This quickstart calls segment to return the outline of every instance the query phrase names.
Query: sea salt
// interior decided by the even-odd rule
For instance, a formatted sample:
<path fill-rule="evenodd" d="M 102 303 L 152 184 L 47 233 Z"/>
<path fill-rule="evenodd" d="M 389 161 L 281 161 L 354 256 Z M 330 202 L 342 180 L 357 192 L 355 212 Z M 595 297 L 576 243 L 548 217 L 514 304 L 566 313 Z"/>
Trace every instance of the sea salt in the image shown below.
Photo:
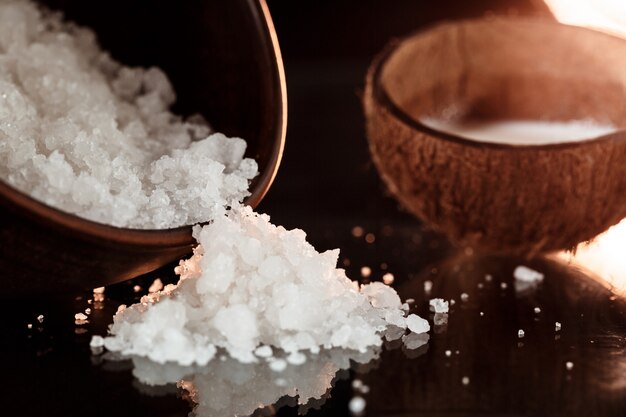
<path fill-rule="evenodd" d="M 39 315 L 38 317 L 37 315 L 37 320 L 39 323 L 43 323 L 44 319 L 44 315 Z"/>
<path fill-rule="evenodd" d="M 520 265 L 515 269 L 513 274 L 515 279 L 522 282 L 531 283 L 536 283 L 540 282 L 544 279 L 544 275 L 541 273 L 525 266 Z"/>
<path fill-rule="evenodd" d="M 359 396 L 354 396 L 349 402 L 348 406 L 351 413 L 351 414 L 356 415 L 362 415 L 365 410 L 366 406 L 366 401 L 363 397 Z"/>
<path fill-rule="evenodd" d="M 180 276 L 179 284 L 165 287 L 151 302 L 138 303 L 115 315 L 110 337 L 105 338 L 106 348 L 127 355 L 145 356 L 159 363 L 171 361 L 184 365 L 209 363 L 218 349 L 224 349 L 234 358 L 244 362 L 259 361 L 255 351 L 264 345 L 284 351 L 291 360 L 298 362 L 296 352 L 318 352 L 320 348 L 344 348 L 362 352 L 373 346 L 381 346 L 384 331 L 392 326 L 418 333 L 430 331 L 429 322 L 414 314 L 406 315 L 400 298 L 394 289 L 380 282 L 360 285 L 346 277 L 344 269 L 336 269 L 338 250 L 319 253 L 305 240 L 306 234 L 298 229 L 290 230 L 271 224 L 268 216 L 254 213 L 249 207 L 235 205 L 228 213 L 217 218 L 207 226 L 194 228 L 194 235 L 200 244 L 190 259 L 181 262 L 176 271 Z"/>
<path fill-rule="evenodd" d="M 165 74 L 157 68 L 130 68 L 117 63 L 98 45 L 93 31 L 63 21 L 60 13 L 52 13 L 27 0 L 0 2 L 0 123 L 2 127 L 0 146 L 0 180 L 46 204 L 94 221 L 121 227 L 163 229 L 210 220 L 220 214 L 231 201 L 240 201 L 249 194 L 248 183 L 257 173 L 257 163 L 244 157 L 246 141 L 211 132 L 207 123 L 197 116 L 184 119 L 168 110 L 177 98 Z"/>
<path fill-rule="evenodd" d="M 99 348 L 104 346 L 104 339 L 103 337 L 98 335 L 94 335 L 91 340 L 90 343 L 90 347 L 93 348 Z"/>
<path fill-rule="evenodd" d="M 385 273 L 382 277 L 383 282 L 384 284 L 389 285 L 393 284 L 394 280 L 395 279 L 393 274 L 391 273 Z"/>
<path fill-rule="evenodd" d="M 524 330 L 520 329 L 519 331 L 518 329 L 518 338 L 522 338 L 526 335 L 525 334 Z"/>
<path fill-rule="evenodd" d="M 561 330 L 562 326 L 560 322 L 555 322 L 555 331 L 558 332 Z"/>
<path fill-rule="evenodd" d="M 573 370 L 574 366 L 573 362 L 568 361 L 567 363 L 566 361 L 566 369 L 569 371 Z"/>
<path fill-rule="evenodd" d="M 433 282 L 429 280 L 425 280 L 423 286 L 424 284 L 424 292 L 427 294 L 431 292 L 433 286 Z"/>
<path fill-rule="evenodd" d="M 448 313 L 449 309 L 448 301 L 444 301 L 443 299 L 439 298 L 434 298 L 429 301 L 429 304 L 430 310 L 436 313 Z"/>

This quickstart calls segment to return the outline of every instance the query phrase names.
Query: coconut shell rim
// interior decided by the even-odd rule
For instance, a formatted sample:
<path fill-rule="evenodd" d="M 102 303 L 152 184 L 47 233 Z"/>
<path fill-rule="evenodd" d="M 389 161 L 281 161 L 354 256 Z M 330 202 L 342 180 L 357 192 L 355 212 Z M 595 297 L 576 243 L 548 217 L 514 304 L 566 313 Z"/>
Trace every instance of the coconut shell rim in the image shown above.
<path fill-rule="evenodd" d="M 391 98 L 382 83 L 381 74 L 388 60 L 405 41 L 424 34 L 436 28 L 447 25 L 455 25 L 472 23 L 484 21 L 484 18 L 471 18 L 467 19 L 441 21 L 415 31 L 406 36 L 392 40 L 374 59 L 370 67 L 370 71 L 372 78 L 372 95 L 375 102 L 408 127 L 412 129 L 437 139 L 461 145 L 505 151 L 567 150 L 586 146 L 593 143 L 607 142 L 617 140 L 626 140 L 626 129 L 619 129 L 614 132 L 582 140 L 544 144 L 518 144 L 487 142 L 468 138 L 432 128 L 415 119 L 397 105 Z M 490 22 L 500 21 L 517 22 L 532 22 L 555 27 L 559 26 L 616 39 L 626 44 L 626 40 L 610 34 L 589 28 L 566 24 L 540 17 L 513 17 L 499 16 L 494 18 L 490 18 Z"/>

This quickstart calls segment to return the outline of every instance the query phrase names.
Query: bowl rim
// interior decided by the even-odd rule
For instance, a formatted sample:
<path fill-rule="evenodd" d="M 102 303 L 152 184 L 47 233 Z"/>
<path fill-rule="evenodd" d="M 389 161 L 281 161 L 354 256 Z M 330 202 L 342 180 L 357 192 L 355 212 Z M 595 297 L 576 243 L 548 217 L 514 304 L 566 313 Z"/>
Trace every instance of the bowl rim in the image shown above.
<path fill-rule="evenodd" d="M 557 150 L 573 149 L 593 143 L 610 142 L 617 139 L 626 141 L 626 128 L 618 129 L 614 132 L 581 140 L 557 143 L 541 144 L 517 144 L 489 142 L 466 138 L 462 136 L 432 128 L 409 115 L 396 104 L 390 96 L 382 82 L 382 73 L 388 61 L 405 41 L 424 34 L 436 28 L 447 25 L 469 24 L 483 22 L 505 21 L 509 24 L 524 22 L 530 22 L 555 27 L 566 27 L 570 30 L 577 30 L 615 39 L 626 44 L 626 40 L 610 34 L 588 28 L 566 24 L 548 18 L 527 16 L 521 17 L 498 16 L 486 18 L 475 18 L 441 21 L 437 22 L 415 31 L 406 36 L 392 40 L 374 60 L 370 68 L 372 91 L 372 95 L 375 102 L 390 113 L 395 118 L 411 129 L 435 138 L 449 142 L 476 148 L 482 148 L 506 151 L 518 151 Z"/>
<path fill-rule="evenodd" d="M 89 220 L 48 205 L 13 187 L 0 179 L 0 204 L 44 226 L 59 228 L 68 232 L 72 232 L 88 240 L 100 240 L 110 244 L 130 245 L 156 249 L 166 247 L 180 247 L 192 245 L 195 241 L 192 236 L 192 225 L 185 225 L 168 229 L 139 229 L 119 227 Z M 287 118 L 287 98 L 285 72 L 277 36 L 266 0 L 247 0 L 256 25 L 256 30 L 261 37 L 260 41 L 272 63 L 271 70 L 276 98 L 280 101 L 273 122 L 275 138 L 267 168 L 253 179 L 254 188 L 249 196 L 243 200 L 245 204 L 256 207 L 268 191 L 275 177 L 282 158 L 286 136 Z"/>

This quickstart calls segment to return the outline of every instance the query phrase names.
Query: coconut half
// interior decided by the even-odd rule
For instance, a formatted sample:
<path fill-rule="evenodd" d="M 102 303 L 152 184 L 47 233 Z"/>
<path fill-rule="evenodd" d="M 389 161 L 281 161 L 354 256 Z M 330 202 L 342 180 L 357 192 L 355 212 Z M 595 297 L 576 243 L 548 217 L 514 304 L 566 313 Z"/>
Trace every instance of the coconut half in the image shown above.
<path fill-rule="evenodd" d="M 390 45 L 373 63 L 367 75 L 364 105 L 370 150 L 377 169 L 391 192 L 408 209 L 456 242 L 493 251 L 506 251 L 526 254 L 572 248 L 578 243 L 592 238 L 626 216 L 626 133 L 622 130 L 626 125 L 626 41 L 587 29 L 563 25 L 552 21 L 526 18 L 491 18 L 442 24 Z M 558 130 L 551 132 L 549 141 L 533 141 L 538 135 L 529 129 L 530 141 L 525 142 L 506 130 L 490 136 L 467 138 L 453 126 L 511 123 L 587 124 L 588 131 L 559 136 Z"/>

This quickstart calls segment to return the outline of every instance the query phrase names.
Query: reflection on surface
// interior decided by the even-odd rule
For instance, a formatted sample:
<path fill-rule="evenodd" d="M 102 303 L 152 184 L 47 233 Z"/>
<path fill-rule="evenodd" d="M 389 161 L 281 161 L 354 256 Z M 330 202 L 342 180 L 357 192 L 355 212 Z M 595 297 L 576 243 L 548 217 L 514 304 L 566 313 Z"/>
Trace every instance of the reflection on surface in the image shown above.
<path fill-rule="evenodd" d="M 203 367 L 195 366 L 182 366 L 171 363 L 162 365 L 140 357 L 133 357 L 133 374 L 142 385 L 138 387 L 142 392 L 154 395 L 159 392 L 158 387 L 170 384 L 176 384 L 193 406 L 192 416 L 200 417 L 248 416 L 261 409 L 272 406 L 275 410 L 285 405 L 298 405 L 300 413 L 304 414 L 309 408 L 319 408 L 324 402 L 338 377 L 341 370 L 349 369 L 352 364 L 366 364 L 378 358 L 380 349 L 362 353 L 344 350 L 323 350 L 318 354 L 307 355 L 307 361 L 300 365 L 289 365 L 281 371 L 272 370 L 269 362 L 264 361 L 254 364 L 244 364 L 225 355 Z"/>
<path fill-rule="evenodd" d="M 576 267 L 582 268 L 599 278 L 616 294 L 626 298 L 626 218 L 602 234 L 597 237 L 590 243 L 583 243 L 579 245 L 574 253 L 562 252 L 557 256 Z"/>
<path fill-rule="evenodd" d="M 459 254 L 435 264 L 412 280 L 403 282 L 398 288 L 401 297 L 420 298 L 423 293 L 423 280 L 433 281 L 431 296 L 457 300 L 450 308 L 446 332 L 431 334 L 428 353 L 409 362 L 399 351 L 382 352 L 380 367 L 363 377 L 365 383 L 370 386 L 368 417 L 421 415 L 430 417 L 445 415 L 480 416 L 488 415 L 509 416 L 584 416 L 623 417 L 626 409 L 626 304 L 621 298 L 613 298 L 607 289 L 581 271 L 563 263 L 544 258 L 529 260 L 520 258 Z M 529 291 L 516 291 L 513 271 L 519 265 L 525 265 L 544 274 L 546 278 Z M 555 322 L 563 324 L 560 332 L 555 329 Z M 521 328 L 526 335 L 520 339 L 517 334 Z M 465 301 L 461 301 L 460 294 L 467 294 Z"/>

